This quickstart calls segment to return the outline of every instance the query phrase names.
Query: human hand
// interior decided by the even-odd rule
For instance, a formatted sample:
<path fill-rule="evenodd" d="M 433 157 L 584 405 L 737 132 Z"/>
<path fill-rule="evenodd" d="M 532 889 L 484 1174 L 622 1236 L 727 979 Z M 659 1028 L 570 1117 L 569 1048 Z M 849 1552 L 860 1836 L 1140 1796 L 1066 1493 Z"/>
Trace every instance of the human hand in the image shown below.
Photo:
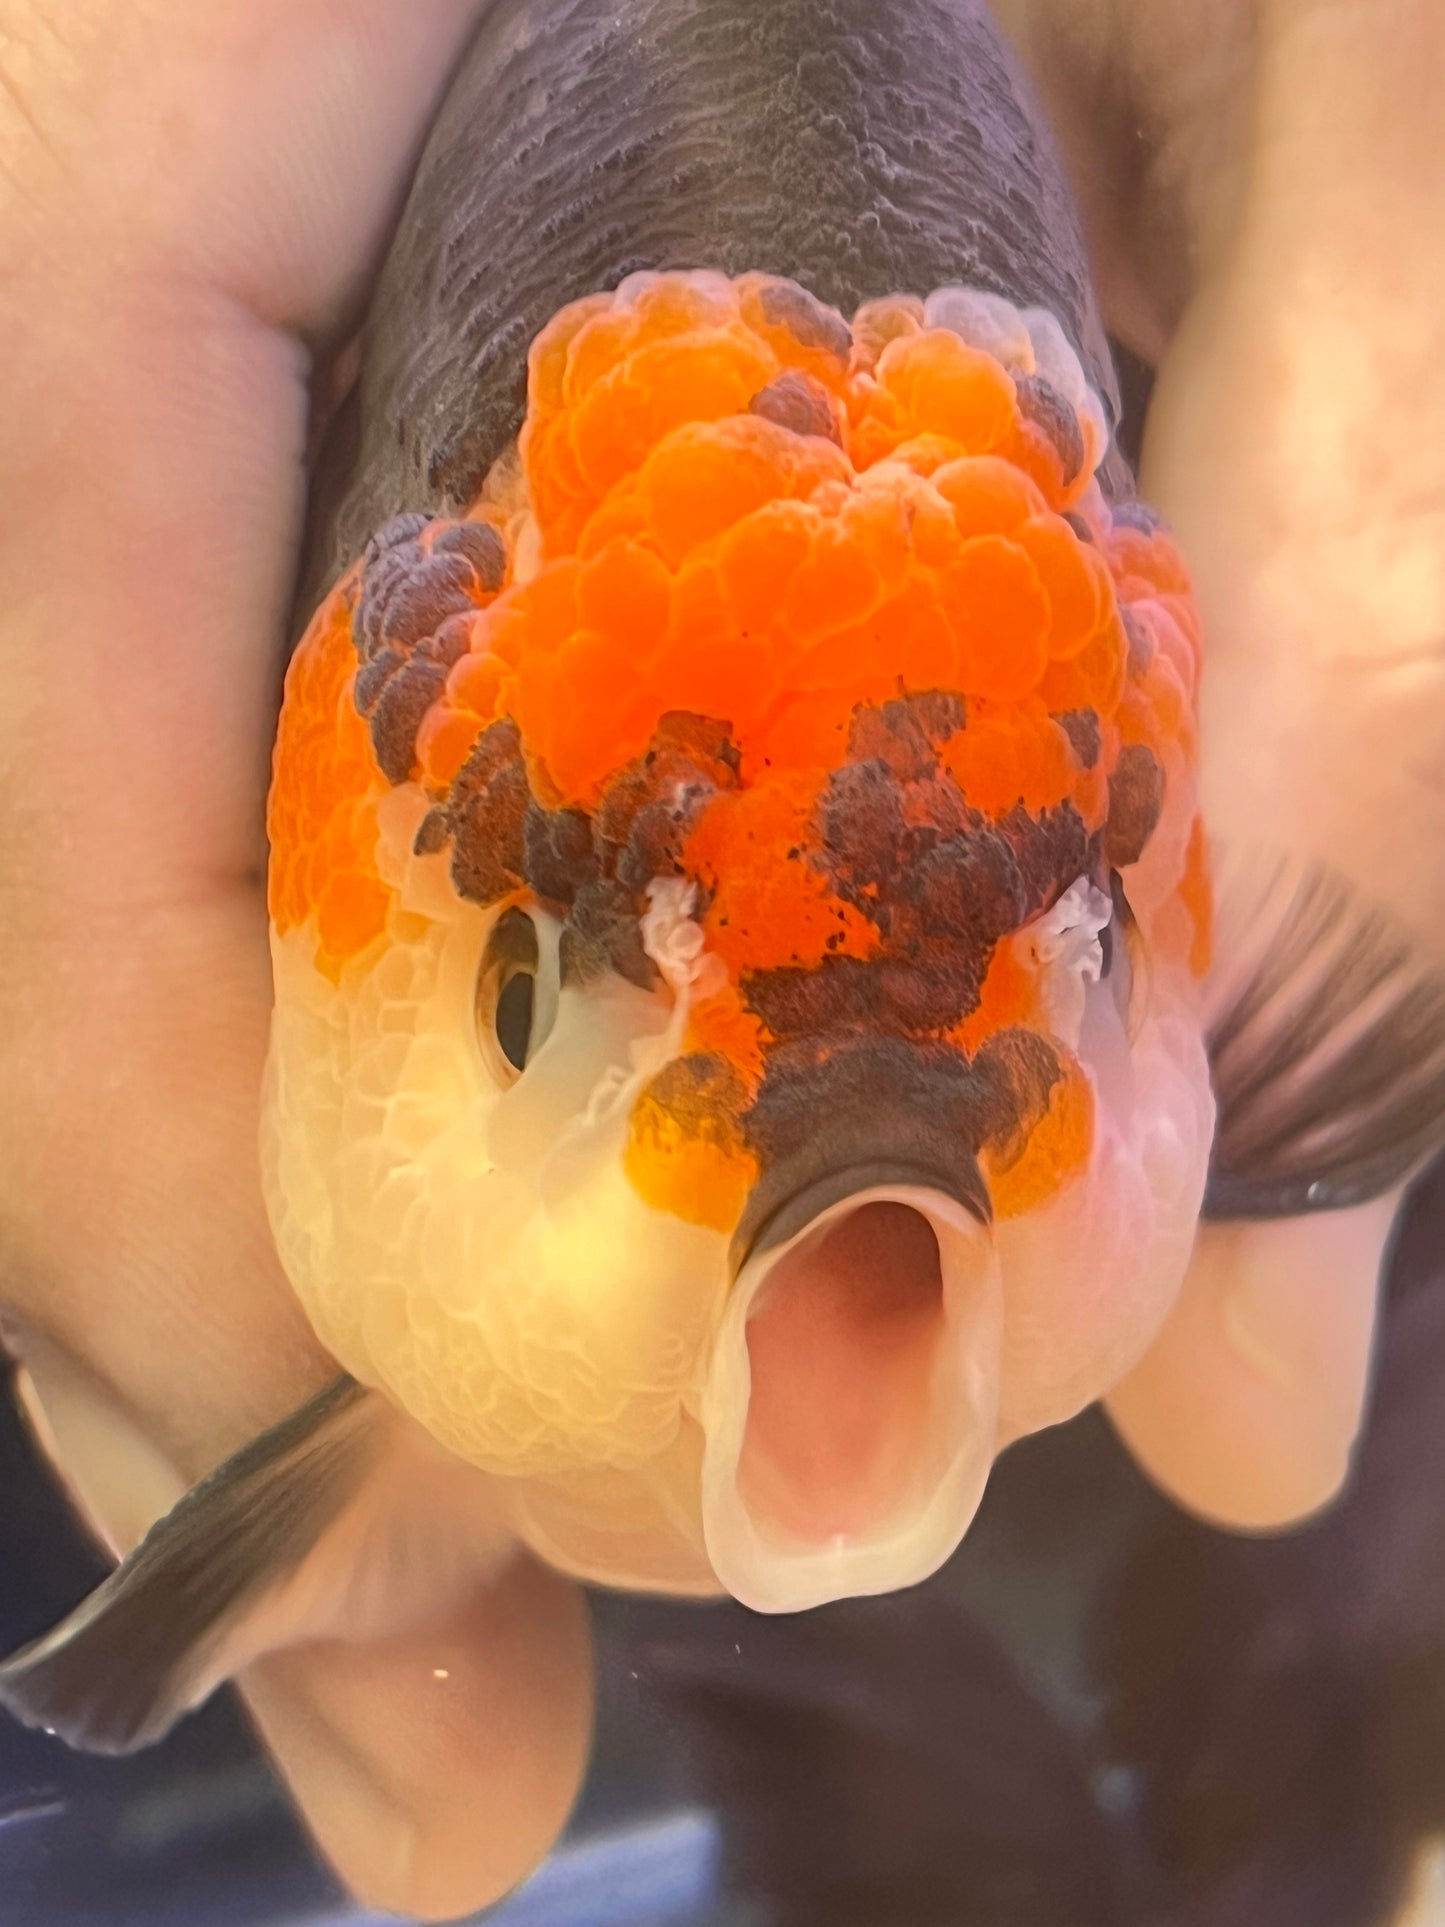
<path fill-rule="evenodd" d="M 309 380 L 356 319 L 429 113 L 476 10 L 468 0 L 261 0 L 245 8 L 165 0 L 117 11 L 50 0 L 6 0 L 0 11 L 0 350 L 7 428 L 0 454 L 7 514 L 0 535 L 0 816 L 9 831 L 0 866 L 0 1084 L 0 1313 L 44 1432 L 89 1515 L 118 1549 L 129 1548 L 183 1488 L 332 1375 L 280 1273 L 258 1191 L 257 1099 L 271 998 L 264 903 L 263 803 L 306 480 Z M 397 1636 L 302 1647 L 259 1663 L 244 1682 L 250 1706 L 321 1845 L 347 1882 L 374 1904 L 449 1915 L 496 1895 L 538 1860 L 568 1809 L 586 1749 L 591 1672 L 582 1603 L 572 1585 L 522 1559 L 445 1622 Z"/>
<path fill-rule="evenodd" d="M 1079 8 L 1025 1 L 1004 9 L 1049 100 L 1083 198 L 1108 324 L 1160 370 L 1149 418 L 1141 487 L 1171 519 L 1195 577 L 1206 638 L 1201 782 L 1217 860 L 1222 978 L 1273 868 L 1326 875 L 1339 885 L 1341 950 L 1359 955 L 1366 917 L 1380 917 L 1412 952 L 1410 967 L 1438 1013 L 1445 949 L 1445 401 L 1438 354 L 1445 276 L 1437 239 L 1445 219 L 1445 164 L 1437 142 L 1445 71 L 1445 22 L 1417 0 L 1383 6 L 1295 0 L 1196 11 L 1114 0 Z M 1376 1285 L 1396 1197 L 1278 1223 L 1206 1223 L 1180 1303 L 1149 1357 L 1109 1404 L 1140 1460 L 1183 1502 L 1224 1523 L 1270 1527 L 1317 1509 L 1345 1479 L 1367 1392 Z M 1417 1098 L 1439 1118 L 1440 1044 L 1387 1021 L 1375 1049 L 1405 1108 Z M 1360 1013 L 1341 1009 L 1338 1036 Z"/>

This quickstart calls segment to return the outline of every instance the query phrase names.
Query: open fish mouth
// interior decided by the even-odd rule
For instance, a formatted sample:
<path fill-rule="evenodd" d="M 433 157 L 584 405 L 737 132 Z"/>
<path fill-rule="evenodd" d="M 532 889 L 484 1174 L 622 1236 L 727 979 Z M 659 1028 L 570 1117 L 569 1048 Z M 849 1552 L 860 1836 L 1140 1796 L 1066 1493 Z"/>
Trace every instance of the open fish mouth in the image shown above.
<path fill-rule="evenodd" d="M 932 1185 L 885 1181 L 850 1190 L 811 1210 L 789 1207 L 772 1218 L 741 1266 L 721 1323 L 703 1395 L 703 1519 L 708 1554 L 721 1584 L 755 1610 L 789 1612 L 845 1596 L 887 1592 L 925 1579 L 954 1551 L 978 1507 L 995 1450 L 1002 1329 L 1002 1292 L 996 1253 L 976 1203 L 963 1204 Z"/>

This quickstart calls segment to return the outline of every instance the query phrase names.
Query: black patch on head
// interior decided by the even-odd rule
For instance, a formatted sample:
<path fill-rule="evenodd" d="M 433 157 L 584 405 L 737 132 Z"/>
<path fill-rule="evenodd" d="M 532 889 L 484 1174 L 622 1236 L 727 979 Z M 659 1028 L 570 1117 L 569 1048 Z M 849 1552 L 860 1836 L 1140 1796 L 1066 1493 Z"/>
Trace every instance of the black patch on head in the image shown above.
<path fill-rule="evenodd" d="M 819 436 L 840 444 L 841 438 L 826 392 L 818 382 L 801 371 L 789 370 L 755 394 L 749 404 L 749 412 L 800 436 Z"/>
<path fill-rule="evenodd" d="M 1028 910 L 1028 895 L 1016 852 L 1006 837 L 992 829 L 981 827 L 943 840 L 923 855 L 914 869 L 899 881 L 907 901 L 917 909 L 923 938 L 961 938 L 982 955 L 990 951 L 999 937 L 1017 928 Z"/>
<path fill-rule="evenodd" d="M 369 716 L 373 747 L 379 766 L 389 782 L 396 786 L 409 780 L 415 760 L 416 736 L 424 716 L 446 687 L 446 667 L 415 656 L 387 678 L 376 697 Z"/>
<path fill-rule="evenodd" d="M 468 652 L 471 638 L 470 614 L 459 614 L 447 619 L 431 637 L 425 639 L 419 650 L 430 660 L 449 667 Z"/>
<path fill-rule="evenodd" d="M 720 1121 L 741 1119 L 748 1106 L 748 1090 L 731 1062 L 720 1054 L 693 1052 L 671 1059 L 645 1087 L 645 1100 L 675 1119 L 686 1136 L 715 1135 Z"/>
<path fill-rule="evenodd" d="M 846 363 L 851 354 L 853 343 L 852 331 L 837 310 L 822 303 L 798 283 L 783 281 L 768 286 L 762 291 L 761 306 L 764 317 L 772 325 L 786 327 L 803 347 L 827 350 L 840 362 Z"/>
<path fill-rule="evenodd" d="M 919 855 L 936 834 L 927 824 L 914 829 L 905 821 L 899 779 L 884 761 L 848 764 L 832 775 L 819 803 L 819 827 L 827 871 L 839 895 L 872 915 L 883 886 Z"/>
<path fill-rule="evenodd" d="M 796 1199 L 811 1200 L 802 1222 L 829 1203 L 873 1182 L 910 1183 L 938 1189 L 987 1220 L 991 1208 L 976 1158 L 982 1142 L 1012 1127 L 1004 1108 L 1010 1101 L 999 1079 L 979 1076 L 959 1052 L 947 1045 L 885 1037 L 824 1035 L 780 1044 L 770 1053 L 766 1075 L 744 1123 L 748 1143 L 761 1169 L 735 1236 L 735 1254 L 740 1257 Z"/>
<path fill-rule="evenodd" d="M 525 878 L 525 823 L 533 801 L 525 767 L 519 731 L 511 720 L 501 720 L 484 730 L 452 785 L 444 810 L 447 828 L 452 840 L 451 876 L 460 895 L 485 907 L 521 886 Z"/>
<path fill-rule="evenodd" d="M 571 905 L 578 891 L 597 878 L 598 864 L 594 843 L 592 819 L 583 811 L 571 808 L 549 811 L 533 801 L 527 812 L 523 828 L 523 866 L 526 880 L 538 899 L 560 914 Z"/>
<path fill-rule="evenodd" d="M 429 811 L 419 827 L 415 837 L 413 847 L 414 853 L 420 856 L 427 856 L 440 853 L 446 847 L 451 835 L 446 808 L 438 807 Z"/>
<path fill-rule="evenodd" d="M 1153 751 L 1143 744 L 1129 744 L 1123 748 L 1109 782 L 1109 811 L 1105 847 L 1106 858 L 1114 869 L 1123 869 L 1138 860 L 1157 826 L 1163 807 L 1165 783 L 1163 770 Z"/>
<path fill-rule="evenodd" d="M 505 546 L 498 530 L 488 523 L 464 522 L 444 529 L 437 537 L 433 545 L 435 553 L 454 553 L 462 555 L 470 565 L 477 581 L 485 592 L 494 593 L 500 590 L 504 579 L 507 560 Z"/>
<path fill-rule="evenodd" d="M 1101 731 L 1097 712 L 1092 709 L 1078 709 L 1055 715 L 1054 720 L 1065 732 L 1069 739 L 1075 758 L 1084 770 L 1092 770 L 1097 764 L 1101 749 Z"/>
<path fill-rule="evenodd" d="M 937 770 L 936 749 L 965 726 L 967 712 L 964 698 L 960 694 L 938 691 L 906 696 L 878 705 L 860 706 L 853 717 L 848 742 L 848 757 L 853 762 L 882 761 L 901 780 L 916 780 Z"/>
<path fill-rule="evenodd" d="M 1078 476 L 1083 464 L 1085 452 L 1082 432 L 1073 406 L 1061 392 L 1042 376 L 1022 374 L 1013 377 L 1021 415 L 1045 433 L 1059 457 L 1066 486 Z"/>
<path fill-rule="evenodd" d="M 881 935 L 879 950 L 866 959 L 832 955 L 814 969 L 786 968 L 754 973 L 742 985 L 748 1002 L 774 1034 L 790 1038 L 831 1029 L 873 1029 L 916 1036 L 950 1030 L 974 1010 L 997 943 L 1047 906 L 1076 878 L 1097 868 L 1098 847 L 1072 803 L 1033 816 L 1019 806 L 997 824 L 969 807 L 933 747 L 953 734 L 962 711 L 947 697 L 900 700 L 857 715 L 850 749 L 880 753 L 837 770 L 823 792 L 815 821 L 822 849 L 816 858 L 836 893 L 869 918 Z"/>
<path fill-rule="evenodd" d="M 524 887 L 564 923 L 559 952 L 567 981 L 588 980 L 608 970 L 643 988 L 655 986 L 659 974 L 643 948 L 640 925 L 647 908 L 647 886 L 658 877 L 680 873 L 682 848 L 706 804 L 722 790 L 736 786 L 738 755 L 719 722 L 678 713 L 663 717 L 649 749 L 615 778 L 593 813 L 569 806 L 550 810 L 532 794 L 519 732 L 509 719 L 485 729 L 442 803 L 424 819 L 414 847 L 424 855 L 452 845 L 452 876 L 460 895 L 484 904 Z"/>
<path fill-rule="evenodd" d="M 353 686 L 353 701 L 362 719 L 369 719 L 386 685 L 406 664 L 407 658 L 402 650 L 384 647 L 358 668 Z"/>
<path fill-rule="evenodd" d="M 1093 875 L 1099 866 L 1101 833 L 1090 835 L 1073 803 L 1065 803 L 1032 816 L 1019 805 L 997 825 L 1018 859 L 1025 896 L 1025 918 L 1047 909 L 1076 878 Z"/>
<path fill-rule="evenodd" d="M 398 516 L 366 546 L 352 628 L 360 660 L 353 693 L 358 712 L 369 724 L 378 764 L 391 784 L 407 782 L 414 766 L 416 734 L 425 715 L 444 689 L 447 669 L 465 653 L 470 639 L 469 619 L 483 597 L 500 587 L 507 557 L 497 530 L 473 523 L 438 530 L 427 547 L 427 519 L 416 515 Z"/>
<path fill-rule="evenodd" d="M 713 729 L 679 727 L 679 717 L 666 718 L 649 750 L 610 784 L 599 805 L 594 827 L 605 868 L 631 889 L 642 893 L 655 878 L 682 873 L 681 852 L 705 808 L 721 790 L 736 787 L 735 765 L 721 754 L 722 743 Z"/>
<path fill-rule="evenodd" d="M 1053 1090 L 1063 1077 L 1063 1068 L 1056 1048 L 1047 1038 L 1020 1026 L 1002 1031 L 987 1040 L 973 1060 L 973 1068 L 989 1094 L 986 1109 L 989 1122 L 979 1148 L 989 1151 L 1005 1169 L 1022 1153 L 1028 1136 L 1047 1112 Z"/>
<path fill-rule="evenodd" d="M 602 877 L 581 887 L 574 900 L 562 934 L 559 955 L 562 983 L 587 983 L 611 970 L 643 990 L 654 988 L 660 976 L 641 939 L 640 918 L 644 907 L 637 894 L 614 879 Z"/>
<path fill-rule="evenodd" d="M 469 608 L 477 581 L 466 556 L 429 553 L 413 539 L 388 549 L 362 576 L 356 628 L 359 651 L 367 661 L 386 645 L 408 652 L 433 633 L 450 616 Z"/>
<path fill-rule="evenodd" d="M 828 1031 L 880 1031 L 899 1036 L 915 1036 L 950 1029 L 976 1007 L 989 955 L 968 942 L 944 940 L 909 956 L 883 955 L 866 960 L 844 956 L 827 957 L 814 968 L 784 967 L 752 973 L 743 980 L 743 991 L 749 1005 L 778 1038 L 800 1038 Z"/>

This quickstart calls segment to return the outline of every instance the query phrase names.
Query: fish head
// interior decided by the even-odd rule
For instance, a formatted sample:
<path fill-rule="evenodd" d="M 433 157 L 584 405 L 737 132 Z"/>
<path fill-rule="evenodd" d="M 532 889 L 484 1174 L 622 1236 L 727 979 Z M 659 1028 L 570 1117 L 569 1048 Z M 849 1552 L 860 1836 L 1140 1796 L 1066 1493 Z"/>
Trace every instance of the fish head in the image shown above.
<path fill-rule="evenodd" d="M 1102 415 L 1056 322 L 965 289 L 871 304 L 848 321 L 793 284 L 762 276 L 644 275 L 564 311 L 536 342 L 521 446 L 462 519 L 404 516 L 380 532 L 316 617 L 289 673 L 271 804 L 274 1021 L 264 1135 L 267 1194 L 285 1265 L 322 1338 L 356 1377 L 383 1387 L 453 1452 L 529 1491 L 532 1543 L 592 1578 L 680 1585 L 700 1572 L 765 1610 L 920 1580 L 958 1544 L 1000 1447 L 1105 1393 L 1144 1350 L 1180 1287 L 1203 1187 L 1212 1118 L 1196 990 L 1208 947 L 1207 868 L 1193 785 L 1196 640 L 1182 565 L 1154 519 L 1101 494 Z"/>

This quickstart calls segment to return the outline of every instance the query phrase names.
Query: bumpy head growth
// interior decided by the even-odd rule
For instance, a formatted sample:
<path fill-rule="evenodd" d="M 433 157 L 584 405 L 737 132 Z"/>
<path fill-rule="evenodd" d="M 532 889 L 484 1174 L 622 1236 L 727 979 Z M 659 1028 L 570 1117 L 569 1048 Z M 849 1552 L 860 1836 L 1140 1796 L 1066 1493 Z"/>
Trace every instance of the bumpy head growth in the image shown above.
<path fill-rule="evenodd" d="M 288 1268 L 325 1341 L 361 1377 L 384 1384 L 454 1451 L 518 1479 L 519 1515 L 533 1542 L 577 1569 L 637 1583 L 725 1583 L 758 1605 L 790 1605 L 921 1577 L 957 1542 L 998 1442 L 1078 1408 L 1133 1362 L 1177 1287 L 1203 1179 L 1210 1109 L 1190 990 L 1208 955 L 1208 891 L 1193 787 L 1196 627 L 1178 554 L 1144 510 L 1109 507 L 1094 482 L 1105 421 L 1056 322 L 965 289 L 867 304 L 850 323 L 786 280 L 647 275 L 564 310 L 535 342 L 522 442 L 461 522 L 404 517 L 382 530 L 316 617 L 289 674 L 270 813 L 277 1009 L 267 1141 L 269 1197 Z"/>

